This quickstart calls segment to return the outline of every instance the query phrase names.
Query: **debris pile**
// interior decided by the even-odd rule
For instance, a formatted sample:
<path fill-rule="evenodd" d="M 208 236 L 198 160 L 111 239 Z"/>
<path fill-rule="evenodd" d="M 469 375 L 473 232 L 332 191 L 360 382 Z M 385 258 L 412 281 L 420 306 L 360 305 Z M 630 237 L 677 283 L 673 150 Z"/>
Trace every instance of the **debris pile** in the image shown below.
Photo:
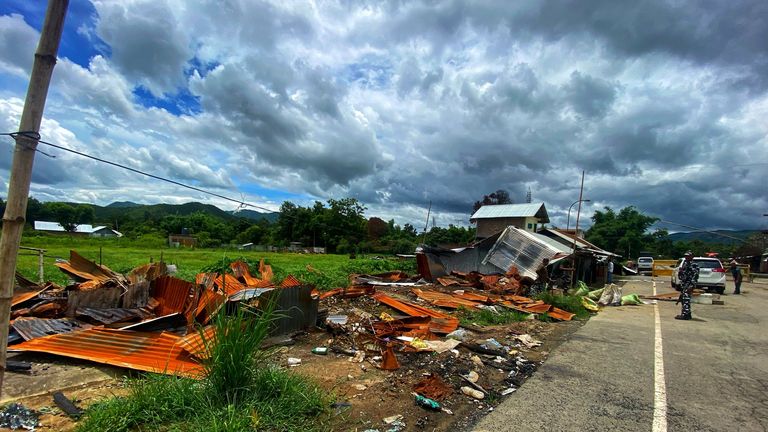
<path fill-rule="evenodd" d="M 261 260 L 258 277 L 252 274 L 246 263 L 239 261 L 231 263 L 232 274 L 198 273 L 195 284 L 168 275 L 168 266 L 162 262 L 146 264 L 123 275 L 95 263 L 71 251 L 69 261 L 56 262 L 57 266 L 73 280 L 66 288 L 50 283 L 39 286 L 17 274 L 18 286 L 13 298 L 9 337 L 9 351 L 29 351 L 49 353 L 144 371 L 195 377 L 203 370 L 198 360 L 204 355 L 199 328 L 208 325 L 202 333 L 212 337 L 210 320 L 220 308 L 240 302 L 246 302 L 257 307 L 263 299 L 275 301 L 276 307 L 284 312 L 275 324 L 275 334 L 313 327 L 317 317 L 317 296 L 312 294 L 312 287 L 303 285 L 290 275 L 278 287 L 272 282 L 273 271 Z"/>

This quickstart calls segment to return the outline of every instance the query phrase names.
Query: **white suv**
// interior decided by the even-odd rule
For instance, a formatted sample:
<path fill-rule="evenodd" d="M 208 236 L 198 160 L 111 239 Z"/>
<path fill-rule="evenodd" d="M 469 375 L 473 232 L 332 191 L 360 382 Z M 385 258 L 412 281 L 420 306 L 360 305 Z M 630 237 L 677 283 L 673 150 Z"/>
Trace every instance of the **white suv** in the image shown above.
<path fill-rule="evenodd" d="M 719 259 L 706 257 L 694 257 L 693 262 L 697 264 L 699 268 L 699 277 L 696 287 L 715 291 L 719 294 L 723 294 L 725 289 L 726 271 Z M 684 258 L 681 258 L 674 267 L 671 279 L 672 287 L 678 290 L 680 289 L 680 284 L 678 278 L 678 272 Z"/>
<path fill-rule="evenodd" d="M 654 261 L 652 257 L 640 257 L 637 261 L 637 267 L 638 273 L 645 272 L 643 271 L 651 272 L 653 269 L 653 263 Z"/>

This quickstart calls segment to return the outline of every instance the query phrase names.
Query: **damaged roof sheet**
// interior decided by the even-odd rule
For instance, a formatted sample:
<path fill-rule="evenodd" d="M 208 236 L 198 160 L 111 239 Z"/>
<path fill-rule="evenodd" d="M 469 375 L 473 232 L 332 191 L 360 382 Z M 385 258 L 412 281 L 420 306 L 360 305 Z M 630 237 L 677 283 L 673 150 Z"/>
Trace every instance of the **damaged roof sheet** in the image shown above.
<path fill-rule="evenodd" d="M 459 324 L 459 320 L 453 316 L 426 308 L 412 303 L 399 300 L 382 293 L 378 292 L 371 296 L 371 297 L 384 304 L 410 316 L 428 316 L 432 318 L 430 322 L 430 330 L 435 333 L 447 334 L 457 329 Z"/>
<path fill-rule="evenodd" d="M 193 297 L 192 290 L 194 286 L 192 283 L 170 276 L 161 276 L 152 282 L 151 294 L 159 303 L 156 312 L 158 316 L 167 315 L 173 313 L 184 313 L 190 306 Z"/>
<path fill-rule="evenodd" d="M 76 320 L 67 318 L 59 319 L 47 319 L 28 317 L 22 317 L 14 320 L 12 326 L 24 340 L 30 340 L 46 336 L 66 333 L 91 327 L 91 326 Z"/>
<path fill-rule="evenodd" d="M 179 343 L 181 337 L 165 332 L 159 333 L 137 332 L 98 328 L 38 338 L 13 346 L 13 350 L 40 352 L 87 360 L 110 365 L 149 372 L 192 377 L 199 377 L 203 371 L 202 366 L 192 358 L 190 354 L 183 350 Z"/>
<path fill-rule="evenodd" d="M 542 264 L 544 258 L 553 259 L 560 251 L 537 238 L 531 233 L 513 226 L 509 226 L 504 230 L 483 260 L 481 264 L 491 264 L 498 268 L 501 273 L 507 272 L 512 266 L 516 266 L 520 274 L 533 280 L 537 279 L 536 271 Z"/>
<path fill-rule="evenodd" d="M 76 253 L 75 251 L 70 251 L 70 260 L 67 262 L 57 262 L 54 264 L 64 272 L 78 279 L 88 281 L 95 281 L 99 283 L 104 283 L 113 280 L 123 280 L 122 276 L 114 272 L 105 266 L 100 266 Z"/>

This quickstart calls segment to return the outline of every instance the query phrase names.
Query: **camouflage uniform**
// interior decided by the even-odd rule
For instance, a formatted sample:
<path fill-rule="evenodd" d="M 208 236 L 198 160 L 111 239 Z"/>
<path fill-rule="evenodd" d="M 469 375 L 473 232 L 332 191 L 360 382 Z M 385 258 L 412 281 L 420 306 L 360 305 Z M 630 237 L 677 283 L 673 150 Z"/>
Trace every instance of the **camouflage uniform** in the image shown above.
<path fill-rule="evenodd" d="M 691 294 L 693 289 L 698 281 L 699 273 L 699 266 L 691 261 L 684 260 L 679 270 L 678 276 L 681 287 L 681 294 L 682 308 L 680 317 L 683 319 L 691 319 Z"/>

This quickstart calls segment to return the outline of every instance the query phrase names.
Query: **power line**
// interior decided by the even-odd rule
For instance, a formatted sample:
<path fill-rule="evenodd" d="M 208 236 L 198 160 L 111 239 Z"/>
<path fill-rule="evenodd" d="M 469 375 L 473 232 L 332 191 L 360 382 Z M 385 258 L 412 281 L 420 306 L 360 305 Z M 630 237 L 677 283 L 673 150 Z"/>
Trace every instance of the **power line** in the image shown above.
<path fill-rule="evenodd" d="M 185 188 L 220 198 L 232 202 L 239 204 L 240 207 L 250 207 L 266 211 L 272 213 L 273 210 L 243 201 L 235 199 L 197 187 L 189 185 L 157 175 L 149 173 L 118 163 L 94 156 L 52 143 L 40 140 L 40 134 L 32 131 L 21 131 L 23 132 L 0 133 L 0 135 L 6 135 L 15 139 L 19 136 L 34 140 L 40 143 L 90 159 L 117 167 L 152 178 L 163 181 Z M 43 153 L 51 157 L 56 157 L 47 154 Z"/>
<path fill-rule="evenodd" d="M 705 229 L 687 225 L 668 221 L 660 220 L 657 222 L 684 227 L 690 229 L 701 232 L 705 232 L 710 234 L 727 238 L 741 242 L 749 244 L 747 240 L 727 235 L 723 234 L 713 231 Z"/>

